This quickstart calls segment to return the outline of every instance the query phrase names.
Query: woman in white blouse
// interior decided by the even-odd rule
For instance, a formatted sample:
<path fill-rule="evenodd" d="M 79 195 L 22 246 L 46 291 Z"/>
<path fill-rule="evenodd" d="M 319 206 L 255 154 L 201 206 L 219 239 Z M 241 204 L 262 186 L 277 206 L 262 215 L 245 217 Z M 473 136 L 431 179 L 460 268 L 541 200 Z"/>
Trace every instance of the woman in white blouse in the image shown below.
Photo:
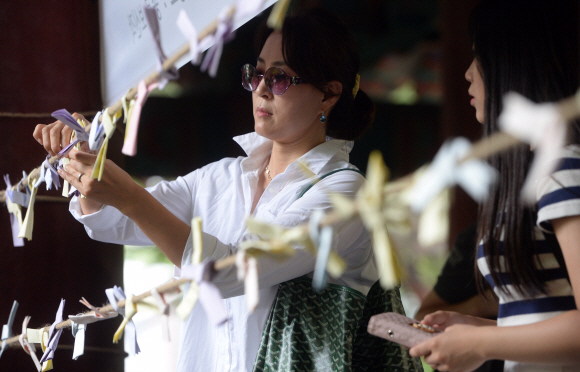
<path fill-rule="evenodd" d="M 261 221 L 290 227 L 306 222 L 314 209 L 328 210 L 331 206 L 326 194 L 334 192 L 353 197 L 365 178 L 353 170 L 340 172 L 323 179 L 302 196 L 297 197 L 311 182 L 301 169 L 300 162 L 318 176 L 342 168 L 357 169 L 348 162 L 352 141 L 370 127 L 374 117 L 374 105 L 367 95 L 358 88 L 359 55 L 352 35 L 336 16 L 319 9 L 286 18 L 282 32 L 274 32 L 263 27 L 256 37 L 259 55 L 256 67 L 248 64 L 242 68 L 242 85 L 252 92 L 255 132 L 234 138 L 247 153 L 246 157 L 226 158 L 196 170 L 171 182 L 164 182 L 146 190 L 135 184 L 129 175 L 108 159 L 101 182 L 90 178 L 96 155 L 71 150 L 71 164 L 59 173 L 87 198 L 73 198 L 70 211 L 85 227 L 91 238 L 107 242 L 138 245 L 155 244 L 178 267 L 190 261 L 192 249 L 190 223 L 192 217 L 199 216 L 203 219 L 203 257 L 217 260 L 236 253 L 238 244 L 249 236 L 243 220 L 250 215 Z M 313 272 L 315 259 L 300 247 L 296 247 L 296 254 L 284 262 L 266 259 L 259 261 L 260 302 L 254 314 L 247 314 L 242 284 L 237 280 L 234 268 L 220 271 L 213 280 L 224 296 L 230 321 L 225 326 L 213 327 L 200 307 L 196 307 L 185 323 L 178 370 L 187 371 L 252 371 L 267 316 L 277 293 L 278 284 Z M 369 236 L 360 221 L 352 221 L 336 227 L 334 248 L 349 264 L 342 278 L 328 282 L 348 287 L 365 295 L 378 276 L 374 263 Z M 38 125 L 33 135 L 52 155 L 68 143 L 71 131 L 59 121 L 49 125 Z"/>

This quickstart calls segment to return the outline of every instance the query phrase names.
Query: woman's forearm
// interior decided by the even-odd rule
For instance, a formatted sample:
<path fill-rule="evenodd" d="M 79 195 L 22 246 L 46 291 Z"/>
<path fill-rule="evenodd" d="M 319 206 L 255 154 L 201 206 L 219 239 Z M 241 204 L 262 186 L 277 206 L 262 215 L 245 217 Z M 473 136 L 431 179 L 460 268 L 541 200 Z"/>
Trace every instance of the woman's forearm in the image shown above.
<path fill-rule="evenodd" d="M 135 188 L 135 191 L 130 201 L 118 207 L 119 211 L 132 220 L 141 230 L 168 258 L 175 265 L 180 268 L 184 248 L 186 244 L 191 230 L 190 226 L 182 221 L 173 214 L 156 199 L 146 190 L 142 188 Z"/>
<path fill-rule="evenodd" d="M 578 334 L 580 330 L 580 311 L 573 310 L 541 322 L 518 326 L 494 327 L 483 327 L 484 336 L 482 341 L 487 359 L 513 360 L 530 363 L 547 364 L 580 364 L 580 338 Z"/>

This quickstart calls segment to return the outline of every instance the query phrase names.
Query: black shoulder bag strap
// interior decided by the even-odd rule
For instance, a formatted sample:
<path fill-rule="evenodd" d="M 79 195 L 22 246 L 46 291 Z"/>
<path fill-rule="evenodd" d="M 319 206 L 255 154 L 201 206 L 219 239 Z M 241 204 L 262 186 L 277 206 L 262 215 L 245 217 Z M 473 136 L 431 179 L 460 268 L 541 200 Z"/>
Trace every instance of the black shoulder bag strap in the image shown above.
<path fill-rule="evenodd" d="M 545 233 L 547 232 L 542 231 L 546 241 L 551 245 L 554 255 L 560 267 L 564 272 L 567 280 L 570 284 L 570 280 L 566 265 L 561 248 L 556 238 L 555 234 Z"/>
<path fill-rule="evenodd" d="M 306 187 L 299 195 L 297 199 L 299 199 L 309 190 L 317 183 L 321 181 L 323 179 L 329 176 L 338 172 L 345 171 L 353 171 L 358 173 L 365 177 L 365 176 L 360 170 L 353 168 L 340 168 L 342 169 L 337 169 L 327 173 L 318 178 L 317 180 Z"/>

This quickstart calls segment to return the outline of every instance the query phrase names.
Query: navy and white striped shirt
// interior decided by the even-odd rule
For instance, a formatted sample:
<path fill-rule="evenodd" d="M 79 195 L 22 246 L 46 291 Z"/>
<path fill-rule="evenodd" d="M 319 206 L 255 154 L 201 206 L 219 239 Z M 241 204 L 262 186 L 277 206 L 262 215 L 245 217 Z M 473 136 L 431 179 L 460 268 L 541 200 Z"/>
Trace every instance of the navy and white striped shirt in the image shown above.
<path fill-rule="evenodd" d="M 564 151 L 563 159 L 557 171 L 550 176 L 537 182 L 538 217 L 535 229 L 536 260 L 542 263 L 537 265 L 541 279 L 545 282 L 547 294 L 540 294 L 532 296 L 525 296 L 516 292 L 505 277 L 508 293 L 501 291 L 492 280 L 487 263 L 483 254 L 483 244 L 478 247 L 478 267 L 497 295 L 500 303 L 497 322 L 498 326 L 512 326 L 528 324 L 542 321 L 576 308 L 573 292 L 564 270 L 560 268 L 551 244 L 545 238 L 544 233 L 553 235 L 553 229 L 550 221 L 559 218 L 580 215 L 580 146 L 569 146 Z M 524 371 L 528 372 L 553 371 L 580 371 L 580 366 L 534 365 L 510 361 L 506 361 L 504 371 Z M 503 273 L 505 269 L 502 260 L 503 246 L 500 246 L 500 268 Z"/>

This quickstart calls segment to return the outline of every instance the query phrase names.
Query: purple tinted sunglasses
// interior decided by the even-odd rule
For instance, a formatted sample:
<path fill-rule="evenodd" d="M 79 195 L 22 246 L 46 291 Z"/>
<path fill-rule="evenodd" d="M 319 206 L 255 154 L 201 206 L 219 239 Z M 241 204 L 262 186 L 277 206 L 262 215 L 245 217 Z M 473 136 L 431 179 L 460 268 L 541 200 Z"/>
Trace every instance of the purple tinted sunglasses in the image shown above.
<path fill-rule="evenodd" d="M 263 74 L 257 71 L 255 67 L 250 64 L 245 64 L 242 68 L 242 86 L 249 91 L 255 91 L 263 77 L 265 80 L 265 85 L 270 92 L 275 95 L 282 95 L 288 89 L 290 85 L 298 85 L 306 82 L 305 80 L 297 76 L 293 77 L 288 76 L 281 68 L 275 67 L 271 67 L 264 72 Z"/>

